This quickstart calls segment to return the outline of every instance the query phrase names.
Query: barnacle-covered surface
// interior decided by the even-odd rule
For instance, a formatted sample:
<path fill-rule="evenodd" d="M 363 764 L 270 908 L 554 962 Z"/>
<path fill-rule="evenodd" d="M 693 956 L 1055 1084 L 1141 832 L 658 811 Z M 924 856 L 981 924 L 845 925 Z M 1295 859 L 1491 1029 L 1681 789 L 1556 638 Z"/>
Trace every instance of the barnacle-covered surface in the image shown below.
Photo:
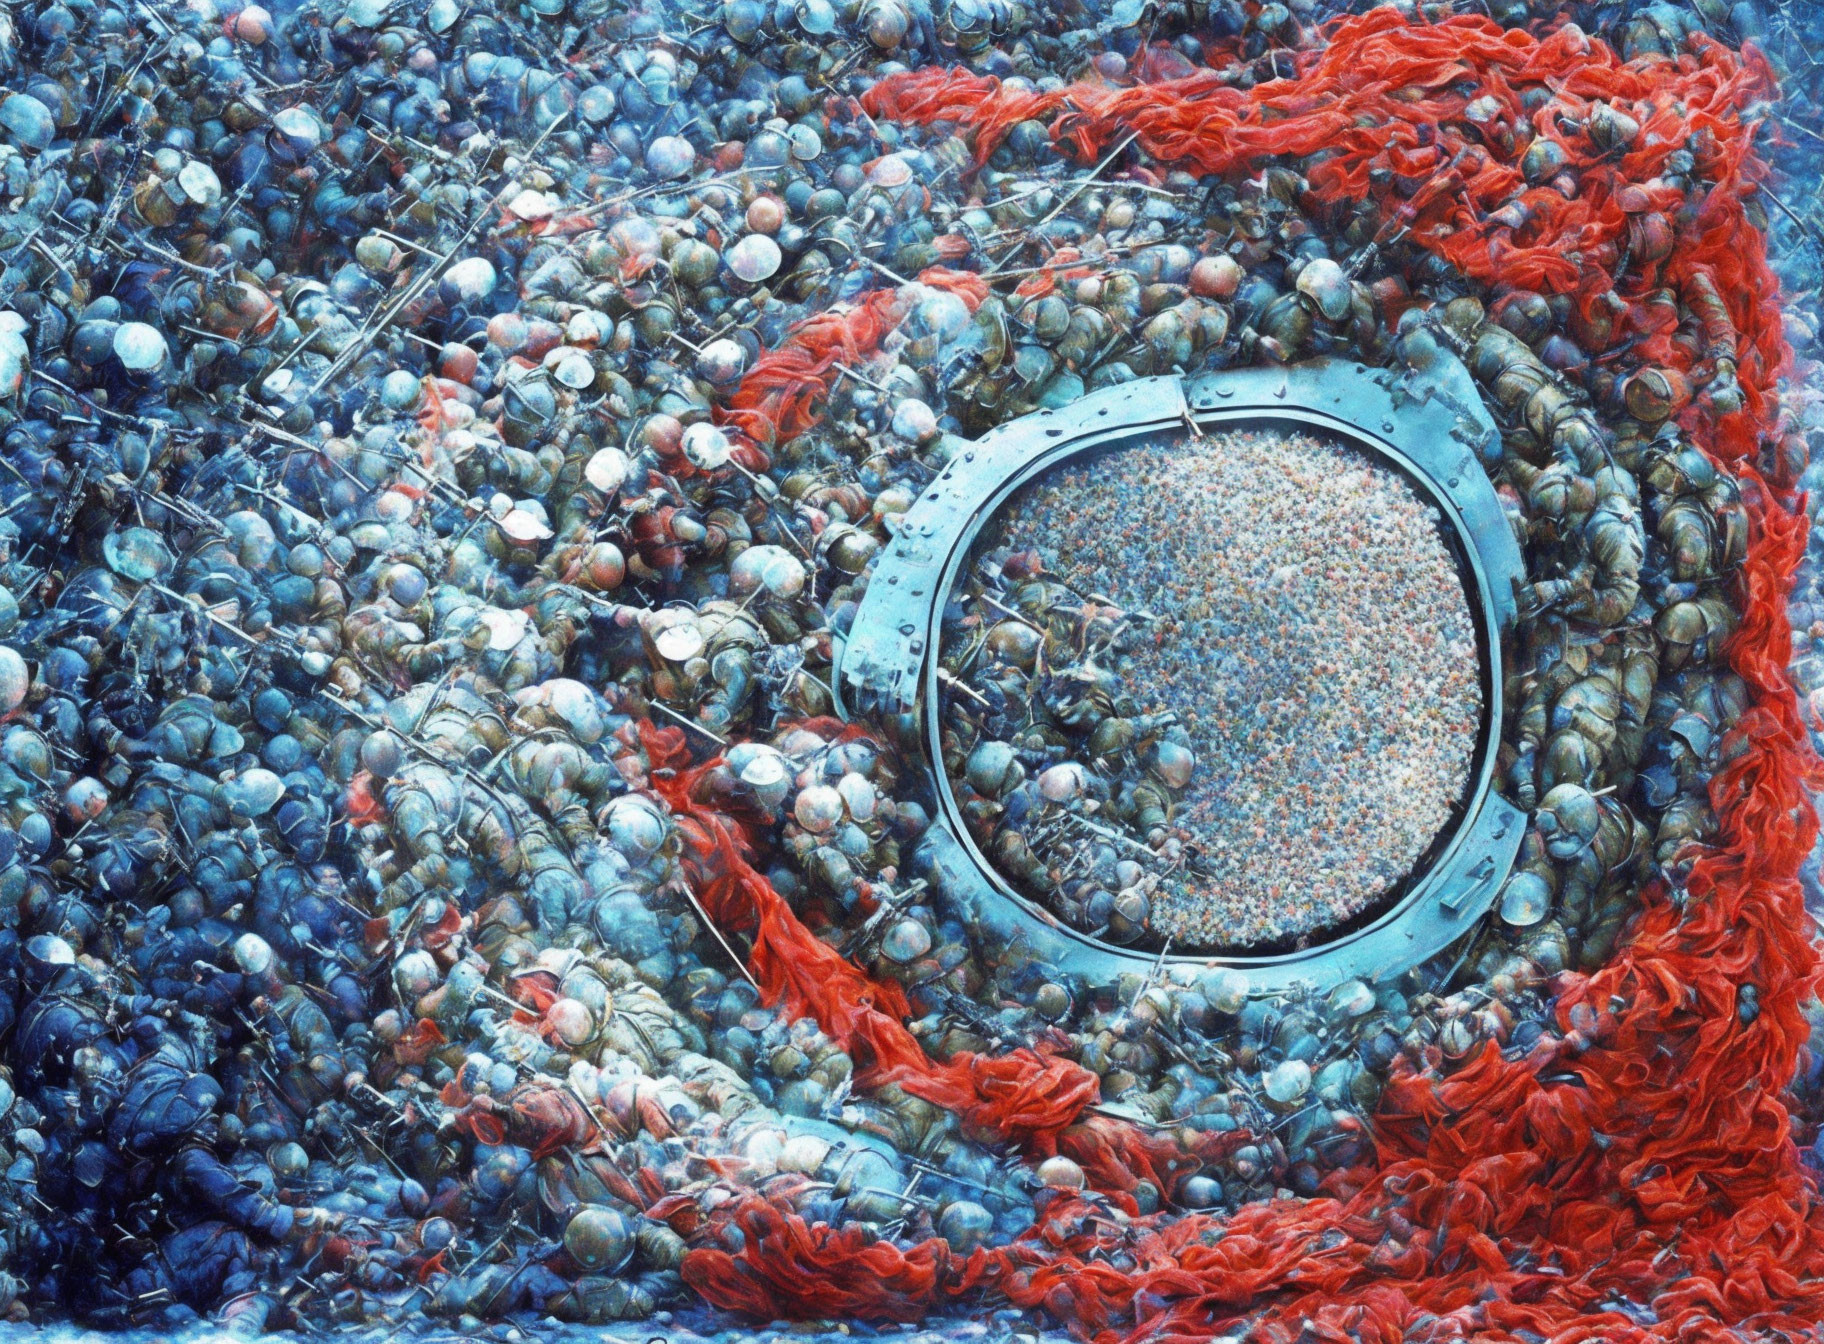
<path fill-rule="evenodd" d="M 1717 1321 L 1746 1335 L 1815 1324 L 1824 1238 L 1811 1182 L 1820 1106 L 1811 935 L 1792 870 L 1814 835 L 1783 620 L 1818 409 L 1810 365 L 1787 362 L 1764 234 L 1801 356 L 1817 334 L 1821 13 L 1799 3 L 1405 5 L 1323 27 L 1334 6 L 877 0 L 636 6 L 604 0 L 312 0 L 298 6 L 37 1 L 0 14 L 0 1089 L 0 1258 L 7 1315 L 171 1336 L 200 1328 L 508 1337 L 616 1322 L 679 1339 L 781 1316 L 848 1328 L 930 1317 L 961 1339 L 1047 1326 L 1196 1337 L 1667 1335 Z M 1234 972 L 1185 966 L 1093 984 L 977 947 L 920 861 L 919 743 L 907 723 L 836 718 L 831 654 L 900 515 L 974 434 L 1137 375 L 1293 361 L 1329 352 L 1401 373 L 1461 359 L 1505 432 L 1485 461 L 1529 561 L 1505 702 L 1501 788 L 1532 820 L 1494 918 L 1432 965 L 1325 994 L 1254 995 Z M 1792 601 L 1800 685 L 1815 692 L 1819 572 L 1808 559 Z"/>
<path fill-rule="evenodd" d="M 703 1307 L 686 1307 L 676 1311 L 660 1311 L 647 1320 L 569 1325 L 549 1319 L 496 1322 L 460 1332 L 430 1324 L 409 1327 L 410 1337 L 426 1344 L 470 1344 L 478 1339 L 493 1344 L 653 1344 L 791 1344 L 834 1344 L 859 1333 L 851 1326 L 818 1327 L 784 1322 L 761 1328 L 731 1322 L 726 1316 Z M 882 1333 L 900 1344 L 1066 1344 L 1071 1337 L 1062 1331 L 1038 1327 L 1006 1307 L 967 1318 L 948 1319 Z M 53 1321 L 34 1325 L 0 1324 L 0 1338 L 9 1342 L 35 1340 L 45 1344 L 232 1344 L 247 1337 L 216 1325 L 199 1324 L 174 1330 L 131 1328 L 102 1332 Z M 379 1344 L 400 1334 L 395 1327 L 356 1326 L 339 1329 L 336 1337 L 360 1344 Z"/>
<path fill-rule="evenodd" d="M 1398 470 L 1338 441 L 1265 427 L 1155 442 L 1051 469 L 1005 504 L 979 539 L 960 619 L 939 652 L 954 681 L 945 708 L 951 786 L 985 853 L 995 855 L 1007 877 L 1080 929 L 1121 943 L 1260 950 L 1318 938 L 1385 904 L 1433 848 L 1466 794 L 1484 711 L 1476 629 L 1443 517 Z"/>
<path fill-rule="evenodd" d="M 427 1344 L 467 1344 L 478 1339 L 493 1344 L 647 1344 L 801 1344 L 830 1344 L 856 1336 L 853 1328 L 817 1328 L 789 1322 L 766 1328 L 732 1323 L 725 1317 L 701 1307 L 661 1312 L 643 1321 L 567 1325 L 553 1320 L 501 1322 L 462 1332 L 427 1325 L 411 1330 L 411 1337 Z M 1070 1336 L 1058 1330 L 1037 1328 L 1006 1308 L 969 1318 L 940 1320 L 919 1328 L 889 1331 L 886 1336 L 902 1344 L 1066 1344 Z M 99 1332 L 56 1321 L 34 1325 L 0 1324 L 0 1338 L 9 1342 L 35 1340 L 45 1344 L 233 1344 L 247 1336 L 204 1323 L 174 1331 L 134 1328 Z M 377 1327 L 343 1327 L 337 1337 L 362 1344 L 379 1344 L 398 1335 Z"/>

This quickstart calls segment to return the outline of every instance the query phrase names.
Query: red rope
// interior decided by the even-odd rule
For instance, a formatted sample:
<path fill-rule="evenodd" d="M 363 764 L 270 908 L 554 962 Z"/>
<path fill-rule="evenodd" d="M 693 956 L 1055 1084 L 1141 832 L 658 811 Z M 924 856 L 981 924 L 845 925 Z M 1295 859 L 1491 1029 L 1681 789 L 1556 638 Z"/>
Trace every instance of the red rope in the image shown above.
<path fill-rule="evenodd" d="M 872 291 L 851 308 L 821 312 L 792 325 L 778 348 L 761 356 L 730 397 L 721 418 L 764 447 L 803 434 L 821 419 L 821 407 L 838 375 L 837 364 L 856 366 L 871 357 L 906 314 L 908 301 L 902 289 Z M 933 267 L 917 276 L 918 283 L 956 293 L 973 313 L 987 295 L 987 284 L 977 275 Z"/>
<path fill-rule="evenodd" d="M 646 747 L 654 766 L 654 787 L 671 809 L 683 839 L 687 877 L 710 919 L 723 931 L 751 935 L 749 967 L 768 1006 L 780 1004 L 791 1017 L 811 1017 L 854 1061 L 857 1085 L 868 1091 L 889 1085 L 957 1113 L 970 1133 L 1015 1144 L 1030 1157 L 1069 1156 L 1083 1167 L 1091 1183 L 1132 1212 L 1130 1192 L 1142 1178 L 1168 1194 L 1180 1175 L 1242 1141 L 1234 1136 L 1210 1136 L 1195 1156 L 1173 1141 L 1144 1134 L 1128 1123 L 1083 1112 L 1099 1098 L 1099 1077 L 1072 1061 L 1040 1050 L 1020 1049 L 995 1057 L 962 1051 L 945 1061 L 932 1061 L 904 1023 L 912 1012 L 899 985 L 874 980 L 813 934 L 748 858 L 749 842 L 736 821 L 698 799 L 695 786 L 720 764 L 720 758 L 689 770 L 682 729 L 646 727 Z"/>
<path fill-rule="evenodd" d="M 1750 301 L 1771 292 L 1771 275 L 1730 248 L 1734 204 L 1762 173 L 1738 110 L 1772 91 L 1772 73 L 1753 49 L 1739 55 L 1703 38 L 1694 56 L 1623 64 L 1611 49 L 1568 24 L 1542 40 L 1472 17 L 1419 26 L 1386 8 L 1340 24 L 1327 48 L 1297 54 L 1297 76 L 1238 90 L 1214 70 L 1127 88 L 1084 82 L 1042 93 L 959 70 L 931 69 L 890 76 L 863 95 L 863 107 L 877 119 L 953 123 L 973 133 L 980 162 L 1019 121 L 1051 117 L 1053 138 L 1091 160 L 1131 133 L 1141 151 L 1202 175 L 1233 175 L 1279 156 L 1320 157 L 1307 176 L 1316 201 L 1331 204 L 1370 199 L 1381 206 L 1388 235 L 1403 225 L 1417 242 L 1486 284 L 1576 294 L 1592 336 L 1633 216 L 1683 206 L 1683 197 L 1660 180 L 1674 151 L 1689 150 L 1716 187 L 1697 207 L 1706 218 L 1681 231 L 1708 244 L 1693 252 L 1682 247 L 1638 270 L 1640 292 L 1668 283 L 1691 308 L 1700 275 Z M 1576 183 L 1570 195 L 1552 181 L 1529 185 L 1501 127 L 1526 127 L 1558 147 Z M 1642 128 L 1625 153 L 1600 145 L 1584 128 L 1598 99 L 1627 111 Z M 1775 326 L 1771 344 L 1753 341 L 1742 354 L 1764 377 L 1743 379 L 1743 388 L 1768 386 L 1782 356 Z M 1543 87 L 1553 95 L 1544 107 L 1528 112 L 1522 95 Z M 1652 351 L 1663 355 L 1671 339 L 1662 332 Z M 1625 333 L 1595 342 L 1594 355 Z"/>
<path fill-rule="evenodd" d="M 1699 38 L 1691 55 L 1626 63 L 1569 24 L 1541 39 L 1473 17 L 1421 26 L 1380 10 L 1337 25 L 1326 48 L 1298 55 L 1298 77 L 1239 91 L 1209 71 L 1125 89 L 1087 83 L 1039 94 L 959 71 L 915 71 L 883 80 L 863 100 L 874 118 L 956 124 L 974 134 L 980 160 L 1017 121 L 1051 116 L 1054 137 L 1091 159 L 1127 133 L 1152 157 L 1205 175 L 1245 172 L 1277 156 L 1321 156 L 1308 175 L 1318 203 L 1373 199 L 1388 222 L 1483 284 L 1576 294 L 1590 355 L 1629 341 L 1634 355 L 1723 388 L 1716 360 L 1737 359 L 1743 405 L 1701 397 L 1681 417 L 1695 441 L 1742 480 L 1753 520 L 1729 662 L 1753 690 L 1753 707 L 1731 733 L 1740 749 L 1710 786 L 1721 835 L 1692 871 L 1682 900 L 1655 886 L 1614 961 L 1590 977 L 1564 977 L 1555 1035 L 1522 1060 L 1505 1060 L 1492 1044 L 1452 1074 L 1404 1069 L 1388 1085 L 1376 1125 L 1379 1166 L 1335 1178 L 1332 1198 L 1255 1204 L 1222 1221 L 1195 1216 L 1136 1220 L 1118 1235 L 1058 1204 L 1019 1242 L 959 1260 L 938 1242 L 901 1251 L 847 1230 L 809 1229 L 791 1213 L 750 1199 L 730 1214 L 747 1235 L 741 1251 L 693 1250 L 684 1274 L 709 1301 L 752 1314 L 910 1318 L 984 1288 L 1091 1333 L 1129 1327 L 1153 1340 L 1203 1340 L 1245 1315 L 1257 1340 L 1529 1339 L 1620 1341 L 1813 1328 L 1824 1315 L 1824 1224 L 1813 1184 L 1798 1162 L 1781 1096 L 1808 1032 L 1800 1006 L 1817 988 L 1818 964 L 1796 875 L 1818 829 L 1803 787 L 1817 772 L 1786 674 L 1791 642 L 1784 602 L 1806 538 L 1804 516 L 1757 474 L 1756 452 L 1779 436 L 1775 383 L 1788 362 L 1773 276 L 1745 204 L 1762 174 L 1742 110 L 1773 91 L 1764 60 Z M 1502 117 L 1558 144 L 1575 183 L 1528 185 L 1515 146 L 1494 131 Z M 1614 103 L 1643 127 L 1626 150 L 1607 150 L 1577 126 L 1598 98 Z M 1669 285 L 1703 325 L 1697 342 L 1654 317 L 1647 295 Z M 1664 183 L 1670 154 L 1684 148 L 1712 187 L 1690 200 Z M 1622 246 L 1651 240 L 1660 214 L 1674 245 L 1642 249 L 1619 280 Z M 788 981 L 798 948 L 773 945 L 768 974 Z M 1737 1013 L 1737 988 L 1756 985 L 1762 1011 L 1748 1024 Z M 1528 113 L 1522 94 L 1544 89 L 1545 105 Z"/>

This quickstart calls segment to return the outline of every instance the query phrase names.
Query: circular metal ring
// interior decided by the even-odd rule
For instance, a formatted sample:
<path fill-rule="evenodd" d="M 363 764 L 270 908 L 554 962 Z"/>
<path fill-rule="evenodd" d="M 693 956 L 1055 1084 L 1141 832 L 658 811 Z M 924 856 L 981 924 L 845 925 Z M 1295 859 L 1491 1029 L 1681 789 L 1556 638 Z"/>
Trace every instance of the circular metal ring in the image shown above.
<path fill-rule="evenodd" d="M 1108 944 L 1066 924 L 1011 886 L 975 847 L 943 777 L 938 740 L 937 620 L 979 531 L 1017 489 L 1068 458 L 1223 424 L 1275 422 L 1323 429 L 1396 465 L 1431 497 L 1459 539 L 1487 674 L 1485 723 L 1465 812 L 1425 869 L 1381 914 L 1312 947 L 1281 953 L 1166 956 L 1166 963 L 1227 966 L 1247 977 L 1252 992 L 1273 992 L 1300 985 L 1320 991 L 1352 977 L 1382 980 L 1434 955 L 1468 931 L 1490 908 L 1515 860 L 1527 818 L 1495 791 L 1496 762 L 1503 719 L 1504 643 L 1517 618 L 1516 595 L 1524 579 L 1523 558 L 1483 464 L 1499 452 L 1499 433 L 1460 362 L 1448 357 L 1418 376 L 1338 360 L 1181 377 L 1144 378 L 1095 392 L 1062 409 L 1041 411 L 1000 426 L 955 456 L 909 511 L 876 565 L 838 657 L 836 682 L 844 709 L 916 724 L 934 818 L 913 859 L 990 957 L 1041 963 L 1054 976 L 1094 985 L 1159 966 L 1161 954 Z"/>

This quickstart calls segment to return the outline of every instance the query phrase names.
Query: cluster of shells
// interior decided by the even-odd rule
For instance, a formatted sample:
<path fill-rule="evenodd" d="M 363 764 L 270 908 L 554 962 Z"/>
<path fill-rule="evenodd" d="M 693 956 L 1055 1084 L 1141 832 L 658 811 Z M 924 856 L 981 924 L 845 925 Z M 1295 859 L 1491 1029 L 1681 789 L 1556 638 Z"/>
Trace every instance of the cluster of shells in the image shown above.
<path fill-rule="evenodd" d="M 978 172 L 961 138 L 876 124 L 852 100 L 883 72 L 941 59 L 1039 83 L 1091 73 L 1119 80 L 1145 37 L 1188 69 L 1208 36 L 1235 40 L 1239 82 L 1277 78 L 1283 48 L 1318 44 L 1316 4 L 1028 7 L 1003 0 L 729 0 L 719 7 L 312 0 L 282 14 L 225 0 L 44 3 L 0 14 L 0 926 L 0 1312 L 169 1328 L 219 1311 L 239 1330 L 541 1315 L 588 1322 L 647 1316 L 685 1301 L 679 1234 L 643 1211 L 663 1194 L 713 1214 L 734 1184 L 768 1190 L 813 1219 L 966 1249 L 1022 1231 L 1044 1186 L 1082 1184 L 1067 1159 L 1030 1170 L 900 1088 L 857 1088 L 854 1062 L 820 1028 L 758 1001 L 740 932 L 713 927 L 684 877 L 682 832 L 655 789 L 654 728 L 683 731 L 711 802 L 757 828 L 766 876 L 821 937 L 906 993 L 932 1055 L 1043 1042 L 1100 1074 L 1104 1099 L 1166 1135 L 1245 1130 L 1228 1158 L 1138 1202 L 1213 1209 L 1317 1184 L 1368 1151 L 1364 1118 L 1401 1053 L 1459 1059 L 1488 1038 L 1523 1051 L 1552 1030 L 1541 985 L 1613 942 L 1639 885 L 1714 825 L 1704 795 L 1742 698 L 1719 659 L 1743 537 L 1738 496 L 1670 423 L 1686 394 L 1729 395 L 1725 347 L 1708 387 L 1580 357 L 1571 314 L 1537 294 L 1480 295 L 1407 243 L 1374 248 L 1368 211 L 1311 213 L 1296 161 L 1235 182 L 1072 165 L 1028 122 Z M 1448 352 L 1468 362 L 1509 432 L 1490 462 L 1536 577 L 1511 661 L 1504 786 L 1537 816 L 1496 926 L 1463 955 L 1469 990 L 1430 973 L 1266 1000 L 1219 966 L 1068 984 L 1037 963 L 983 958 L 921 868 L 917 752 L 901 723 L 841 731 L 829 684 L 832 649 L 900 515 L 973 432 L 1126 377 L 1329 353 L 1418 368 Z M 715 413 L 794 323 L 884 287 L 899 292 L 898 329 L 839 376 L 813 428 L 757 444 Z M 1014 292 L 1044 247 L 1070 244 L 1089 275 L 1035 299 Z M 990 294 L 975 310 L 911 277 L 935 263 L 982 274 Z M 1631 16 L 1617 33 L 1628 50 L 1686 38 Z M 1588 133 L 1625 141 L 1623 111 Z"/>

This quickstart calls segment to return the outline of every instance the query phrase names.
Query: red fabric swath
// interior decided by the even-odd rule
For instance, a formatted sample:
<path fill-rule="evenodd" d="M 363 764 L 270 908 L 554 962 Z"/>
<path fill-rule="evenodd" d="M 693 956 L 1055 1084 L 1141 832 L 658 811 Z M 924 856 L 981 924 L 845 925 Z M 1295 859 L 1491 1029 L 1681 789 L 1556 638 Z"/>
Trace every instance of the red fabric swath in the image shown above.
<path fill-rule="evenodd" d="M 856 366 L 870 358 L 908 312 L 908 298 L 902 289 L 871 291 L 852 307 L 818 313 L 792 326 L 778 347 L 762 355 L 729 398 L 720 418 L 764 447 L 803 433 L 820 420 L 821 407 L 840 372 L 836 365 Z M 986 282 L 976 275 L 934 267 L 920 273 L 918 283 L 953 292 L 974 312 L 988 293 Z"/>
<path fill-rule="evenodd" d="M 1388 224 L 1486 284 L 1575 294 L 1588 321 L 1597 321 L 1633 215 L 1684 199 L 1660 180 L 1674 151 L 1689 150 L 1699 159 L 1699 175 L 1720 179 L 1711 196 L 1734 201 L 1761 173 L 1737 113 L 1772 90 L 1771 72 L 1757 52 L 1735 53 L 1702 38 L 1694 56 L 1623 64 L 1611 49 L 1568 23 L 1543 40 L 1472 18 L 1418 26 L 1383 8 L 1338 26 L 1324 50 L 1297 54 L 1297 76 L 1238 90 L 1213 70 L 1131 87 L 1082 82 L 1043 94 L 960 70 L 932 69 L 889 76 L 863 95 L 863 106 L 874 118 L 954 124 L 974 134 L 978 162 L 1021 120 L 1052 118 L 1052 135 L 1086 159 L 1095 159 L 1131 132 L 1139 149 L 1163 162 L 1204 175 L 1233 175 L 1279 156 L 1327 155 L 1307 175 L 1318 203 L 1378 202 Z M 1681 247 L 1652 268 L 1691 306 L 1697 277 L 1750 283 L 1759 294 L 1771 283 L 1721 245 L 1694 252 Z M 1559 147 L 1577 185 L 1570 197 L 1550 181 L 1530 185 L 1494 128 L 1526 123 Z M 1627 111 L 1642 126 L 1632 148 L 1620 154 L 1593 141 L 1583 127 L 1598 99 Z M 1777 347 L 1751 342 L 1742 354 L 1765 372 L 1780 359 Z M 1553 101 L 1530 113 L 1522 100 L 1527 89 L 1550 88 Z"/>
<path fill-rule="evenodd" d="M 697 798 L 696 787 L 720 762 L 685 769 L 688 758 L 682 729 L 647 727 L 644 740 L 653 765 L 654 788 L 670 807 L 684 841 L 686 874 L 706 912 L 722 931 L 748 934 L 753 941 L 749 966 L 768 1005 L 779 1004 L 792 1016 L 810 1016 L 854 1060 L 857 1085 L 867 1090 L 889 1085 L 957 1113 L 968 1129 L 985 1138 L 1012 1143 L 1032 1157 L 1069 1156 L 1081 1164 L 1093 1184 L 1133 1208 L 1125 1194 L 1144 1178 L 1168 1193 L 1180 1174 L 1201 1162 L 1174 1142 L 1149 1135 L 1113 1117 L 1083 1114 L 1099 1098 L 1099 1076 L 1068 1059 L 1024 1048 L 996 1057 L 962 1052 L 943 1062 L 931 1060 L 903 1022 L 912 1012 L 899 985 L 874 980 L 813 934 L 748 859 L 750 843 L 738 822 Z M 1210 1137 L 1211 1152 L 1234 1139 Z"/>

